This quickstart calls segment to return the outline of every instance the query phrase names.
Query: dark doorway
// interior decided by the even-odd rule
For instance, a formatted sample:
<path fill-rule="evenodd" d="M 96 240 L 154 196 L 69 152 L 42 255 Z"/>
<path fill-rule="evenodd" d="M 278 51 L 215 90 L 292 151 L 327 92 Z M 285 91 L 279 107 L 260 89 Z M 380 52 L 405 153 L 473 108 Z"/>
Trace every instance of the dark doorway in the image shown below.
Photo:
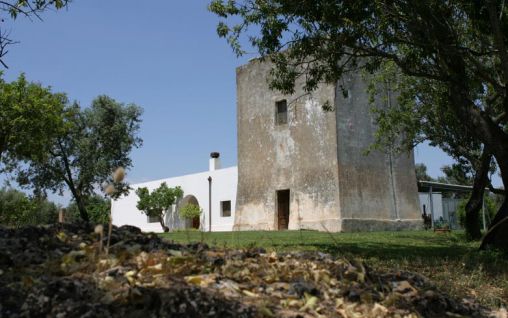
<path fill-rule="evenodd" d="M 195 229 L 199 229 L 200 227 L 200 221 L 199 217 L 196 217 L 192 219 L 192 228 Z"/>
<path fill-rule="evenodd" d="M 287 230 L 289 222 L 290 200 L 290 189 L 287 190 L 280 190 L 276 192 L 277 200 L 277 218 L 278 230 Z"/>

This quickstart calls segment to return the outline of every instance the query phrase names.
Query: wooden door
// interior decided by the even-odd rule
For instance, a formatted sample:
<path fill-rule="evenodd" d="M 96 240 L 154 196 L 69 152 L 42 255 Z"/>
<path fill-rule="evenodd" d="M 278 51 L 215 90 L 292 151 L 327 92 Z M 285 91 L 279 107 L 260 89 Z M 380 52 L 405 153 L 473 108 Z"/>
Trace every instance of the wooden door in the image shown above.
<path fill-rule="evenodd" d="M 278 230 L 287 230 L 288 228 L 289 222 L 290 200 L 290 190 L 280 190 L 278 191 L 277 192 L 277 219 L 278 227 L 277 225 Z"/>
<path fill-rule="evenodd" d="M 199 217 L 196 217 L 192 219 L 192 228 L 195 229 L 199 229 L 200 225 L 200 221 Z"/>

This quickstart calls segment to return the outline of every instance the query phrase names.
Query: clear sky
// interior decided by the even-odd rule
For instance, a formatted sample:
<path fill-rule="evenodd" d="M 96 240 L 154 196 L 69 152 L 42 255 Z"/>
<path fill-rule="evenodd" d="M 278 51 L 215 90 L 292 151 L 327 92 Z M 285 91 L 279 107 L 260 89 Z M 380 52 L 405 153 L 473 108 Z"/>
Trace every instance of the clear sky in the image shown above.
<path fill-rule="evenodd" d="M 129 182 L 134 183 L 207 170 L 210 151 L 220 151 L 223 166 L 234 166 L 237 161 L 235 68 L 254 56 L 245 56 L 238 59 L 225 41 L 216 35 L 217 17 L 206 10 L 208 0 L 169 1 L 160 0 L 146 1 L 120 0 L 74 0 L 67 10 L 42 14 L 44 21 L 31 21 L 21 17 L 12 24 L 11 37 L 21 42 L 11 48 L 5 60 L 10 69 L 4 71 L 4 77 L 8 80 L 14 80 L 22 71 L 31 80 L 53 88 L 53 90 L 67 93 L 70 99 L 79 101 L 82 106 L 88 106 L 93 98 L 101 94 L 106 94 L 124 103 L 134 103 L 144 108 L 143 121 L 140 134 L 144 142 L 142 147 L 133 151 L 132 156 L 134 165 L 128 175 Z M 430 176 L 440 175 L 440 166 L 454 162 L 439 150 L 426 146 L 420 146 L 415 151 L 416 161 L 426 163 Z M 53 200 L 66 204 L 67 199 L 51 196 Z"/>

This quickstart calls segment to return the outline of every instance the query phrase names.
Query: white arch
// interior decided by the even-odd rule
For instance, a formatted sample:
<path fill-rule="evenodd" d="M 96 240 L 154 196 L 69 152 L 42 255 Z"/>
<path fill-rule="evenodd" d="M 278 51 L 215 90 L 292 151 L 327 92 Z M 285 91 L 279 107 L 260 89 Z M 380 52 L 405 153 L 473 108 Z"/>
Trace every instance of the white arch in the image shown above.
<path fill-rule="evenodd" d="M 191 194 L 188 194 L 181 199 L 177 206 L 177 210 L 179 213 L 179 209 L 184 206 L 188 204 L 192 204 L 197 206 L 200 207 L 199 202 L 195 196 Z M 187 228 L 192 228 L 197 229 L 201 228 L 201 225 L 202 221 L 200 217 L 198 217 L 193 220 L 186 220 L 184 221 L 186 229 Z"/>

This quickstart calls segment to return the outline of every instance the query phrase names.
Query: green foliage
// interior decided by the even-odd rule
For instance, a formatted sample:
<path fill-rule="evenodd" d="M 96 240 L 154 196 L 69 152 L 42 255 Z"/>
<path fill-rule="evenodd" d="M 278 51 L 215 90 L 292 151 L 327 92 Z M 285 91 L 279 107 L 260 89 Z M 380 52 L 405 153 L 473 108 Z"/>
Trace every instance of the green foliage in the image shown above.
<path fill-rule="evenodd" d="M 0 191 L 0 224 L 11 226 L 35 225 L 55 223 L 58 219 L 58 208 L 54 203 L 42 198 L 30 198 L 22 192 L 14 189 L 8 189 L 2 188 Z"/>
<path fill-rule="evenodd" d="M 415 166 L 416 177 L 418 181 L 434 181 L 434 179 L 427 174 L 427 168 L 425 164 L 421 163 L 416 163 Z"/>
<path fill-rule="evenodd" d="M 488 229 L 491 219 L 493 219 L 499 208 L 498 204 L 496 204 L 495 198 L 486 194 L 484 198 L 485 202 L 485 218 L 487 223 L 486 225 Z M 468 199 L 462 199 L 459 204 L 456 211 L 459 223 L 462 227 L 466 227 L 466 214 L 465 209 Z M 483 213 L 480 211 L 477 222 L 478 222 L 479 228 L 483 228 Z"/>
<path fill-rule="evenodd" d="M 151 192 L 145 187 L 137 188 L 136 193 L 139 198 L 136 207 L 148 216 L 153 217 L 158 217 L 163 228 L 166 232 L 167 228 L 165 225 L 163 217 L 166 210 L 170 208 L 177 200 L 183 196 L 183 191 L 179 186 L 170 189 L 164 181 L 160 186 Z"/>
<path fill-rule="evenodd" d="M 27 214 L 31 214 L 34 208 L 33 204 L 25 194 L 19 191 L 12 189 L 7 190 L 2 188 L 0 191 L 0 223 L 4 225 L 19 226 L 23 225 L 25 219 Z"/>
<path fill-rule="evenodd" d="M 434 228 L 437 229 L 449 229 L 450 227 L 449 223 L 446 221 L 441 217 L 439 218 L 441 219 L 434 221 Z"/>
<path fill-rule="evenodd" d="M 368 77 L 370 84 L 368 89 L 372 99 L 383 94 L 383 90 L 388 86 L 389 90 L 399 92 L 396 104 L 391 104 L 387 107 L 373 109 L 378 125 L 378 129 L 376 133 L 376 142 L 372 147 L 380 150 L 387 149 L 394 149 L 398 151 L 407 151 L 423 141 L 428 140 L 432 146 L 438 146 L 458 162 L 450 167 L 443 167 L 445 175 L 449 174 L 448 180 L 442 178 L 438 181 L 448 183 L 472 183 L 472 173 L 480 163 L 480 157 L 484 148 L 477 132 L 464 125 L 462 120 L 450 107 L 447 88 L 443 85 L 427 78 L 406 75 L 392 62 L 384 62 L 375 75 Z M 387 83 L 382 86 L 378 83 Z"/>
<path fill-rule="evenodd" d="M 85 198 L 85 208 L 90 218 L 90 222 L 97 224 L 105 224 L 109 222 L 109 216 L 111 208 L 111 202 L 110 200 L 99 195 L 93 195 L 90 197 Z M 80 218 L 78 206 L 74 200 L 67 206 L 66 211 L 66 221 L 72 221 L 77 220 Z"/>
<path fill-rule="evenodd" d="M 9 83 L 0 78 L 0 171 L 12 170 L 20 160 L 43 160 L 47 155 L 52 138 L 64 132 L 64 123 L 62 113 L 67 99 L 64 94 L 52 93 L 50 89 L 35 83 L 28 82 L 23 74 L 17 80 Z"/>
<path fill-rule="evenodd" d="M 58 222 L 58 216 L 60 207 L 53 202 L 49 201 L 45 198 L 40 198 L 34 197 L 36 198 L 30 198 L 35 207 L 34 213 L 31 214 L 31 218 L 27 219 L 27 223 L 36 225 L 45 224 L 50 224 Z"/>
<path fill-rule="evenodd" d="M 2 1 L 0 4 L 0 11 L 8 12 L 12 19 L 16 19 L 20 15 L 29 17 L 33 15 L 37 16 L 41 12 L 48 9 L 60 9 L 67 5 L 70 0 L 13 0 L 9 1 Z"/>
<path fill-rule="evenodd" d="M 128 168 L 132 166 L 132 162 L 129 156 L 131 149 L 141 145 L 141 140 L 137 135 L 140 125 L 140 118 L 142 110 L 134 104 L 124 105 L 107 96 L 100 96 L 92 101 L 91 107 L 82 109 L 76 103 L 66 106 L 63 114 L 64 118 L 65 130 L 51 140 L 49 152 L 44 160 L 32 160 L 26 168 L 19 172 L 17 180 L 20 184 L 33 187 L 39 191 L 50 190 L 54 192 L 61 192 L 66 188 L 70 190 L 77 205 L 82 219 L 88 221 L 89 217 L 86 211 L 85 198 L 92 196 L 100 185 L 111 180 L 113 171 L 118 167 Z M 115 198 L 128 192 L 129 188 L 126 183 L 115 183 Z"/>
<path fill-rule="evenodd" d="M 438 181 L 443 183 L 463 185 L 473 185 L 474 174 L 473 176 L 474 171 L 470 165 L 466 165 L 455 163 L 451 165 L 444 165 L 441 169 L 445 176 L 440 178 L 439 176 Z"/>
<path fill-rule="evenodd" d="M 185 219 L 192 220 L 195 218 L 200 216 L 202 212 L 202 209 L 197 205 L 189 203 L 181 207 L 180 206 L 179 212 L 180 216 Z"/>

